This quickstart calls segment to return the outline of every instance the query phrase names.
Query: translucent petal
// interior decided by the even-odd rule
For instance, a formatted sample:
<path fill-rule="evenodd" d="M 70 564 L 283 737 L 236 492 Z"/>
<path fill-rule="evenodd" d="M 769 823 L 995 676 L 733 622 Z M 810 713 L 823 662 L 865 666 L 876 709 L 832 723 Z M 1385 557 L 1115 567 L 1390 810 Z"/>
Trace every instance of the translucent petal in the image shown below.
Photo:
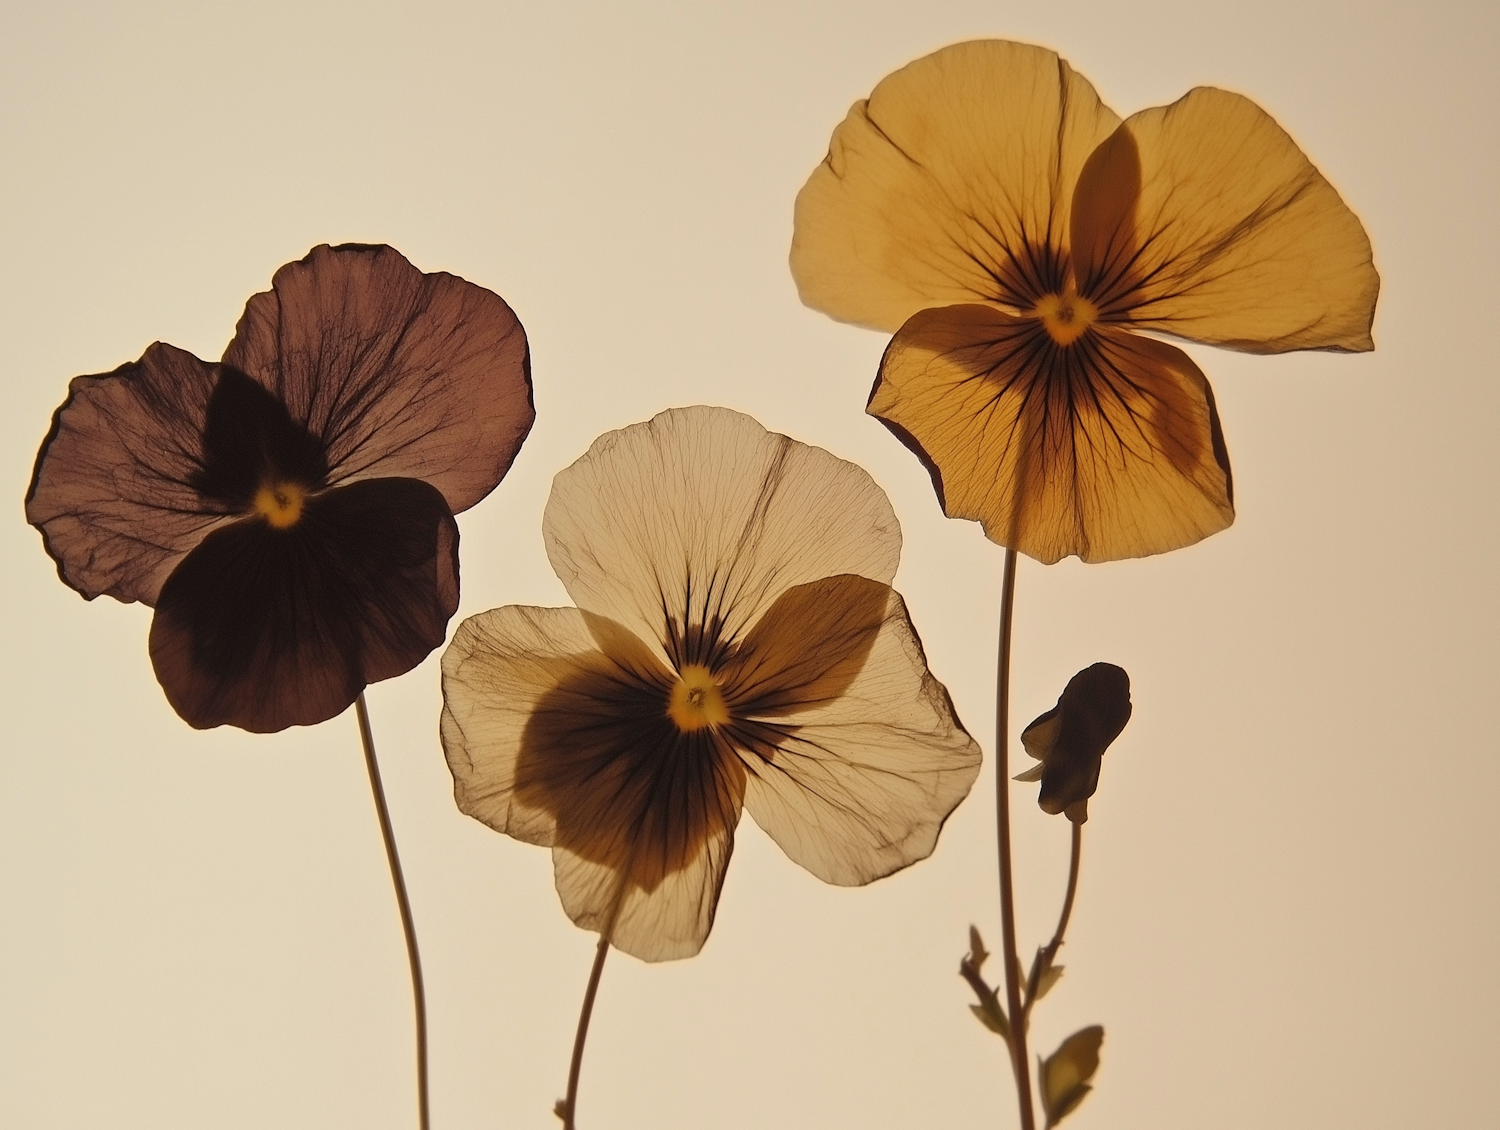
<path fill-rule="evenodd" d="M 202 435 L 219 368 L 169 345 L 155 343 L 136 361 L 107 374 L 75 377 L 40 450 L 26 502 L 26 519 L 41 530 L 49 554 L 57 561 L 61 579 L 90 599 L 105 593 L 121 600 L 154 604 L 167 576 L 208 531 L 235 517 L 230 507 L 203 497 L 192 483 L 202 464 Z"/>
<path fill-rule="evenodd" d="M 457 527 L 442 495 L 427 483 L 406 479 L 365 480 L 308 497 L 295 524 L 282 530 L 257 517 L 245 518 L 211 532 L 180 563 L 161 588 L 149 640 L 152 665 L 171 705 L 189 724 L 202 729 L 228 723 L 257 733 L 315 724 L 344 711 L 367 684 L 407 672 L 441 644 L 458 601 Z"/>
<path fill-rule="evenodd" d="M 692 955 L 706 938 L 742 803 L 745 775 L 737 757 L 710 729 L 684 734 L 667 718 L 666 705 L 673 677 L 626 629 L 577 610 L 507 607 L 472 617 L 461 626 L 443 660 L 445 708 L 440 729 L 461 810 L 516 838 L 553 846 L 558 893 L 569 915 L 584 928 L 610 931 L 613 944 L 649 961 Z"/>
<path fill-rule="evenodd" d="M 862 578 L 834 578 L 777 602 L 747 640 L 743 650 L 752 654 L 735 673 L 742 679 L 758 670 L 754 656 L 785 657 L 795 653 L 791 641 L 800 640 L 806 659 L 791 671 L 801 677 L 804 694 L 796 694 L 794 679 L 757 678 L 767 708 L 758 714 L 753 699 L 743 702 L 743 687 L 728 683 L 731 699 L 739 704 L 729 736 L 741 750 L 747 771 L 745 805 L 756 821 L 794 861 L 829 883 L 860 886 L 930 855 L 944 820 L 967 794 L 979 770 L 981 752 L 957 718 L 947 691 L 928 672 L 925 656 L 899 593 Z M 823 604 L 824 612 L 810 615 L 810 600 Z M 846 657 L 852 653 L 861 660 L 851 673 Z"/>
<path fill-rule="evenodd" d="M 613 946 L 644 961 L 655 962 L 693 957 L 700 951 L 710 933 L 732 849 L 739 808 L 737 801 L 731 810 L 725 809 L 710 835 L 684 867 L 666 875 L 650 889 L 633 883 L 621 885 L 621 872 L 615 867 L 583 858 L 561 846 L 553 848 L 555 883 L 565 911 L 579 927 L 600 932 L 608 930 Z"/>
<path fill-rule="evenodd" d="M 278 269 L 270 291 L 251 297 L 223 360 L 253 377 L 283 400 L 294 418 L 323 443 L 332 483 L 391 476 L 421 478 L 439 488 L 455 513 L 470 507 L 497 485 L 514 459 L 534 419 L 525 331 L 505 302 L 492 292 L 446 273 L 423 274 L 389 246 L 317 246 L 306 258 Z"/>
<path fill-rule="evenodd" d="M 1089 562 L 1144 556 L 1186 546 L 1228 526 L 1234 520 L 1228 459 L 1208 381 L 1185 353 L 1165 343 L 1096 325 L 1067 348 L 1056 346 L 1036 322 L 973 304 L 925 311 L 911 318 L 889 345 L 867 411 L 885 421 L 926 462 L 947 515 L 981 521 L 987 537 L 1049 564 L 1073 553 Z"/>
<path fill-rule="evenodd" d="M 832 137 L 829 153 L 797 196 L 791 265 L 803 302 L 838 319 L 893 332 L 921 308 L 983 300 L 1022 307 L 1060 281 L 1033 277 L 1057 268 L 1056 252 L 1064 245 L 1073 186 L 1088 155 L 1119 123 L 1118 116 L 1101 104 L 1092 86 L 1050 50 L 1004 41 L 973 41 L 948 47 L 918 60 L 880 81 L 868 100 L 857 103 Z"/>
<path fill-rule="evenodd" d="M 1243 96 L 1211 88 L 1196 88 L 1172 105 L 1145 110 L 1127 119 L 1106 171 L 1078 188 L 1072 238 L 1077 247 L 1107 239 L 1103 229 L 1120 220 L 1120 211 L 1098 206 L 1098 196 L 1128 196 L 1130 180 L 1138 178 L 1139 194 L 1132 218 L 1135 252 L 1115 300 L 1129 307 L 1132 325 L 1259 354 L 1301 349 L 1360 351 L 1373 348 L 1370 330 L 1379 285 L 1369 240 L 1360 222 L 1282 128 L 1260 108 Z"/>
<path fill-rule="evenodd" d="M 766 431 L 752 418 L 726 409 L 701 406 L 667 411 L 647 422 L 601 436 L 582 458 L 556 476 L 543 519 L 544 539 L 552 566 L 579 607 L 617 621 L 665 655 L 669 626 L 716 625 L 719 639 L 741 637 L 780 594 L 794 585 L 847 572 L 886 582 L 895 574 L 900 552 L 900 529 L 886 496 L 865 471 L 824 451 Z"/>
<path fill-rule="evenodd" d="M 443 709 L 439 733 L 454 781 L 458 808 L 500 832 L 549 847 L 554 839 L 555 813 L 515 797 L 516 771 L 528 727 L 540 704 L 561 685 L 594 676 L 607 688 L 612 674 L 625 687 L 615 697 L 642 685 L 660 687 L 662 704 L 670 677 L 642 646 L 622 631 L 611 637 L 613 660 L 600 651 L 585 614 L 576 609 L 507 606 L 469 617 L 459 627 L 442 659 Z M 612 722 L 607 703 L 583 702 L 581 707 L 590 715 L 603 714 L 600 725 Z"/>

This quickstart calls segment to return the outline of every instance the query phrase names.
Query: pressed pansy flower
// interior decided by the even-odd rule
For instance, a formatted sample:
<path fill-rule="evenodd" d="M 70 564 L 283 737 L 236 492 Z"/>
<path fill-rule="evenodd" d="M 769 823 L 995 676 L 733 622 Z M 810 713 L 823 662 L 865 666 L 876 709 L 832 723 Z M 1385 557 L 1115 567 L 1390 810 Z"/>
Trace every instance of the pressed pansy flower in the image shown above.
<path fill-rule="evenodd" d="M 229 723 L 258 732 L 318 722 L 345 710 L 367 684 L 408 671 L 441 643 L 458 601 L 457 529 L 453 516 L 493 490 L 512 462 L 533 420 L 526 334 L 508 306 L 496 294 L 446 273 L 423 274 L 389 246 L 321 246 L 275 273 L 272 290 L 252 297 L 221 362 L 212 364 L 162 342 L 109 374 L 75 378 L 39 454 L 25 508 L 66 582 L 90 600 L 101 594 L 154 606 L 150 658 L 171 706 L 195 728 Z"/>
<path fill-rule="evenodd" d="M 742 806 L 796 863 L 831 884 L 866 884 L 930 854 L 942 824 L 976 779 L 981 754 L 931 674 L 901 597 L 889 585 L 899 561 L 900 530 L 885 495 L 864 471 L 825 452 L 767 431 L 752 419 L 724 408 L 677 409 L 599 439 L 581 459 L 556 477 L 543 522 L 547 554 L 577 608 L 503 607 L 465 620 L 443 658 L 444 704 L 441 732 L 461 809 L 495 829 L 553 850 L 557 889 L 569 917 L 615 946 L 648 961 L 696 954 L 709 934 Z"/>
<path fill-rule="evenodd" d="M 1038 800 L 1041 809 L 1050 814 L 1065 813 L 1072 822 L 1080 824 L 1087 820 L 1087 801 L 1097 790 L 1103 754 L 1129 721 L 1132 712 L 1129 675 L 1120 667 L 1107 663 L 1096 663 L 1072 676 L 1055 706 L 1031 722 L 1020 736 L 1025 750 L 1040 763 L 1015 777 L 1019 781 L 1041 781 Z"/>
<path fill-rule="evenodd" d="M 1367 351 L 1378 286 L 1368 239 L 1359 221 L 1276 121 L 1241 95 L 1206 87 L 1122 121 L 1066 63 L 1049 50 L 1004 41 L 976 41 L 945 48 L 887 76 L 836 130 L 827 156 L 797 197 L 791 266 L 804 302 L 841 320 L 895 332 L 867 405 L 927 466 L 946 514 L 980 521 L 989 538 L 1049 564 L 1069 554 L 1096 561 L 1147 555 L 1186 546 L 1228 526 L 1234 520 L 1229 462 L 1209 382 L 1187 354 L 1141 330 L 1258 354 L 1304 349 Z"/>

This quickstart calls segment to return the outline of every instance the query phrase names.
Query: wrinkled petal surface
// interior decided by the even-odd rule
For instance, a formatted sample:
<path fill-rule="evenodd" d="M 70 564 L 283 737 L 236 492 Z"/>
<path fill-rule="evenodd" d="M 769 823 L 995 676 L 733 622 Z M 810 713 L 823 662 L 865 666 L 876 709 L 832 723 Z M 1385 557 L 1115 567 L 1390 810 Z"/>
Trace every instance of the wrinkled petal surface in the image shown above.
<path fill-rule="evenodd" d="M 1107 171 L 1079 188 L 1072 225 L 1075 248 L 1099 243 L 1120 218 L 1099 200 L 1128 198 L 1133 180 L 1138 197 L 1131 217 L 1134 252 L 1115 281 L 1114 305 L 1128 306 L 1132 325 L 1257 354 L 1308 348 L 1358 352 L 1374 348 L 1370 332 L 1379 285 L 1370 243 L 1362 224 L 1284 130 L 1266 112 L 1242 96 L 1213 88 L 1197 88 L 1169 106 L 1143 110 L 1127 119 Z"/>
<path fill-rule="evenodd" d="M 919 59 L 881 81 L 868 100 L 857 103 L 834 133 L 828 156 L 797 196 L 791 266 L 803 302 L 838 319 L 894 332 L 918 309 L 982 300 L 1020 308 L 1057 285 L 1074 184 L 1087 157 L 1119 125 L 1119 117 L 1101 103 L 1091 85 L 1050 50 L 1004 41 L 976 41 L 954 45 Z"/>
<path fill-rule="evenodd" d="M 930 855 L 944 820 L 969 791 L 980 767 L 980 750 L 958 720 L 946 690 L 929 674 L 923 650 L 899 595 L 885 585 L 862 577 L 842 576 L 798 587 L 779 599 L 750 633 L 726 674 L 728 695 L 735 718 L 727 734 L 741 751 L 747 771 L 745 805 L 756 821 L 793 860 L 826 882 L 860 886 Z"/>
<path fill-rule="evenodd" d="M 609 932 L 613 944 L 645 960 L 663 960 L 696 954 L 709 932 L 744 794 L 744 771 L 736 755 L 711 729 L 682 734 L 666 715 L 667 698 L 673 678 L 640 640 L 618 625 L 576 610 L 506 607 L 472 617 L 461 625 L 443 660 L 445 706 L 441 731 L 460 810 L 520 839 L 553 847 L 558 892 L 568 914 L 580 927 Z"/>
<path fill-rule="evenodd" d="M 169 345 L 155 343 L 136 361 L 107 374 L 75 377 L 40 450 L 26 501 L 26 520 L 39 528 L 63 581 L 90 599 L 102 594 L 153 605 L 167 576 L 208 531 L 229 520 L 233 508 L 205 499 L 192 484 L 202 465 L 202 435 L 219 368 Z"/>
<path fill-rule="evenodd" d="M 981 521 L 988 538 L 1050 564 L 1069 554 L 1093 562 L 1155 554 L 1186 546 L 1229 526 L 1234 518 L 1229 463 L 1208 381 L 1188 356 L 1171 345 L 1107 327 L 1095 327 L 1068 347 L 1056 346 L 1035 320 L 1016 318 L 995 309 L 972 304 L 925 311 L 911 318 L 888 346 L 867 411 L 884 421 L 926 463 L 946 514 Z"/>
<path fill-rule="evenodd" d="M 405 673 L 441 643 L 458 602 L 457 527 L 442 495 L 427 483 L 404 479 L 367 480 L 308 497 L 297 523 L 281 530 L 254 516 L 215 529 L 177 565 L 160 591 L 150 635 L 150 652 L 156 675 L 174 709 L 194 727 L 205 728 L 228 723 L 259 733 L 318 723 L 343 711 L 367 684 Z"/>
<path fill-rule="evenodd" d="M 581 459 L 557 475 L 544 515 L 543 532 L 549 560 L 579 607 L 617 621 L 666 656 L 673 630 L 679 643 L 698 626 L 708 625 L 710 638 L 729 639 L 742 635 L 790 586 L 848 572 L 887 582 L 894 576 L 900 553 L 900 528 L 884 493 L 863 470 L 824 451 L 765 430 L 754 419 L 724 408 L 697 407 L 668 410 L 647 422 L 601 436 Z"/>
<path fill-rule="evenodd" d="M 223 360 L 259 381 L 286 404 L 293 418 L 322 442 L 333 484 L 383 477 L 418 477 L 438 487 L 454 513 L 467 509 L 493 489 L 508 470 L 534 420 L 526 335 L 509 306 L 493 292 L 446 273 L 423 274 L 389 246 L 317 246 L 306 258 L 278 269 L 270 291 L 251 297 Z"/>

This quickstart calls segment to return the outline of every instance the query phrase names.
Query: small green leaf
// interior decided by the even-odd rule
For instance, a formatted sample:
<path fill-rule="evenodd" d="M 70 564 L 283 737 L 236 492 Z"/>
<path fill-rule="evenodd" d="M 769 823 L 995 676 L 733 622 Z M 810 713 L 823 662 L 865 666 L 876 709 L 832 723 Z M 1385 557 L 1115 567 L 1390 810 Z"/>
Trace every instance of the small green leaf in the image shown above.
<path fill-rule="evenodd" d="M 1095 1025 L 1083 1029 L 1068 1037 L 1053 1054 L 1040 1064 L 1039 1076 L 1044 1110 L 1047 1118 L 1046 1126 L 1049 1130 L 1075 1109 L 1092 1088 L 1089 1082 L 1099 1067 L 1099 1052 L 1105 1031 L 1101 1026 Z"/>
<path fill-rule="evenodd" d="M 968 1007 L 986 1028 L 999 1035 L 1009 1043 L 1011 1039 L 1011 1030 L 1003 1008 L 999 1003 L 997 991 L 992 990 L 984 995 L 982 1004 L 973 1004 Z"/>
<path fill-rule="evenodd" d="M 1065 966 L 1053 965 L 1046 968 L 1040 976 L 1035 997 L 1036 1001 L 1043 998 L 1062 976 Z"/>
<path fill-rule="evenodd" d="M 971 925 L 969 933 L 970 949 L 969 960 L 976 972 L 980 971 L 989 955 L 984 946 L 981 935 L 975 926 Z"/>

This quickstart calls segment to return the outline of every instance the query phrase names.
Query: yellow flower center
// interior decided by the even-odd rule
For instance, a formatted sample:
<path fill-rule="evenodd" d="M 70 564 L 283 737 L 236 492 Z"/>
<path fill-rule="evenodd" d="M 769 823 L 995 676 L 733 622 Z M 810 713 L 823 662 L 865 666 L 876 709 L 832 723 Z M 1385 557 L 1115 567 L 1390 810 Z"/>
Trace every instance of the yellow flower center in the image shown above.
<path fill-rule="evenodd" d="M 254 499 L 254 509 L 274 528 L 285 529 L 295 525 L 301 517 L 306 493 L 305 488 L 293 482 L 274 482 L 260 487 Z"/>
<path fill-rule="evenodd" d="M 1032 312 L 1033 316 L 1039 318 L 1055 343 L 1061 346 L 1069 345 L 1079 338 L 1098 317 L 1098 308 L 1087 299 L 1077 294 L 1047 294 L 1039 300 Z"/>
<path fill-rule="evenodd" d="M 708 668 L 701 665 L 691 664 L 681 668 L 678 680 L 672 689 L 667 708 L 667 714 L 682 732 L 689 733 L 711 726 L 723 725 L 731 719 L 721 691 Z"/>

